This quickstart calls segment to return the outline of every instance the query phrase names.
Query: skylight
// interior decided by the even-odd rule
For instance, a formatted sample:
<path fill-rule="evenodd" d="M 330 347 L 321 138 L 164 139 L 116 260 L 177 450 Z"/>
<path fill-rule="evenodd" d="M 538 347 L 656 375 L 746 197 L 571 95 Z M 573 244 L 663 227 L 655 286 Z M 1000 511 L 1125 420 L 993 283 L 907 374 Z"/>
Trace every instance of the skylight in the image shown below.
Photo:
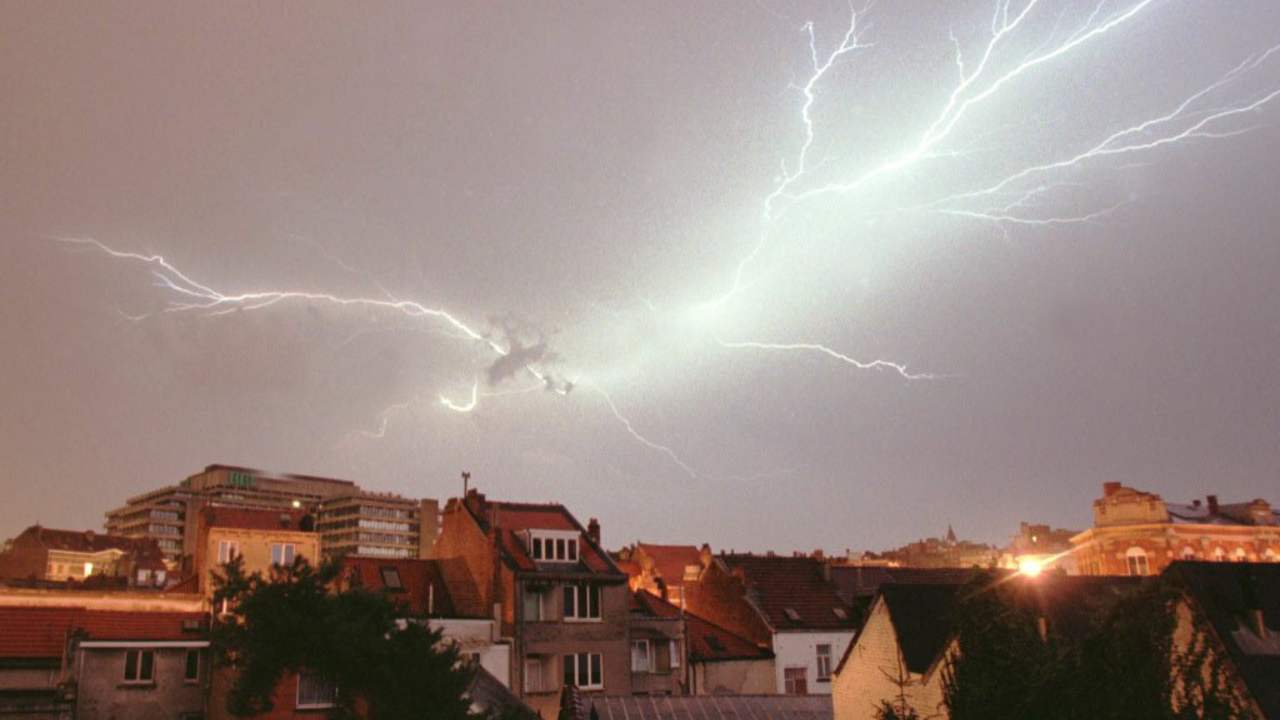
<path fill-rule="evenodd" d="M 800 617 L 797 611 L 792 608 L 788 607 L 784 608 L 784 612 L 787 618 L 793 622 L 800 622 Z"/>
<path fill-rule="evenodd" d="M 380 568 L 382 580 L 385 587 L 392 590 L 403 590 L 403 585 L 397 567 L 388 566 Z"/>

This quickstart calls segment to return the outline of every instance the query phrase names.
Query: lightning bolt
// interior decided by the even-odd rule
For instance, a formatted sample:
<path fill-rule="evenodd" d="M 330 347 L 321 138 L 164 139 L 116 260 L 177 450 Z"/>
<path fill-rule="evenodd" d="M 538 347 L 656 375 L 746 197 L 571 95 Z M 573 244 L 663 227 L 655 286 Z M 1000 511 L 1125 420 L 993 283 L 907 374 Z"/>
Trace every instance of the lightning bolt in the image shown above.
<path fill-rule="evenodd" d="M 632 422 L 622 414 L 608 393 L 602 387 L 586 382 L 584 386 L 599 395 L 604 401 L 614 418 L 623 425 L 626 430 L 636 441 L 649 448 L 665 455 L 693 479 L 699 479 L 700 475 L 670 447 L 651 440 L 636 430 Z"/>
<path fill-rule="evenodd" d="M 738 261 L 726 292 L 691 309 L 698 316 L 719 309 L 747 286 L 746 271 L 775 237 L 778 223 L 794 210 L 824 198 L 839 198 L 879 188 L 884 182 L 928 161 L 965 160 L 967 153 L 944 147 L 957 139 L 964 120 L 984 104 L 997 99 L 1008 86 L 1084 46 L 1097 43 L 1137 19 L 1154 4 L 1154 0 L 1141 0 L 1115 12 L 1107 12 L 1108 0 L 1100 0 L 1073 33 L 1055 42 L 1058 24 L 1039 47 L 1011 63 L 1002 60 L 1003 50 L 1020 34 L 1043 3 L 1030 0 L 1015 10 L 1012 0 L 996 0 L 989 34 L 974 64 L 966 63 L 960 40 L 951 32 L 957 81 L 925 129 L 903 149 L 877 164 L 845 175 L 842 179 L 810 186 L 807 181 L 816 134 L 813 116 L 819 86 L 839 59 L 854 50 L 871 46 L 858 40 L 858 12 L 851 10 L 851 23 L 838 47 L 820 60 L 812 21 L 806 24 L 812 73 L 800 88 L 802 100 L 798 117 L 804 134 L 795 162 L 783 164 L 781 180 L 762 202 L 759 234 L 747 253 Z M 993 223 L 1007 235 L 1007 226 L 1041 227 L 1096 222 L 1124 206 L 1125 202 L 1077 213 L 1038 213 L 1030 201 L 1068 183 L 1052 183 L 1016 190 L 1022 181 L 1072 169 L 1098 159 L 1150 151 L 1191 140 L 1225 139 L 1247 132 L 1253 128 L 1221 128 L 1222 123 L 1257 111 L 1280 96 L 1279 88 L 1244 101 L 1196 111 L 1198 104 L 1263 64 L 1280 49 L 1278 45 L 1245 60 L 1213 82 L 1185 98 L 1169 112 L 1120 129 L 1081 152 L 1049 162 L 1031 164 L 988 186 L 954 192 L 932 202 L 890 209 L 886 212 L 921 212 Z M 817 352 L 860 369 L 895 368 L 907 380 L 938 376 L 906 373 L 904 364 L 885 360 L 860 361 L 818 343 L 719 342 L 725 348 Z M 1014 199 L 1001 205 L 975 204 L 1013 193 Z"/>
<path fill-rule="evenodd" d="M 789 351 L 808 351 L 821 353 L 861 370 L 891 370 L 906 380 L 925 380 L 936 379 L 941 376 L 928 373 L 911 373 L 904 364 L 883 360 L 861 361 L 818 343 L 769 343 L 748 341 L 740 342 L 733 342 L 718 340 L 718 344 L 725 348 L 736 349 L 748 348 L 762 350 Z"/>
<path fill-rule="evenodd" d="M 471 387 L 470 401 L 463 403 L 456 403 L 449 398 L 442 394 L 439 397 L 440 403 L 445 407 L 453 411 L 461 413 L 470 413 L 475 409 L 478 403 L 479 383 L 478 378 Z"/>

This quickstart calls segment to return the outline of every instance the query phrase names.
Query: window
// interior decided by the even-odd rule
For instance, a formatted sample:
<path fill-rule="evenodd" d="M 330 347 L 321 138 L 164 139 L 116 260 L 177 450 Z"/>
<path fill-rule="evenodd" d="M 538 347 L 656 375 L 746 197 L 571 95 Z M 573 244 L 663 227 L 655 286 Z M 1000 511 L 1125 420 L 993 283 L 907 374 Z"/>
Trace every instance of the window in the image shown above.
<path fill-rule="evenodd" d="M 651 671 L 650 644 L 648 640 L 639 640 L 631 642 L 631 671 L 634 673 L 647 673 Z"/>
<path fill-rule="evenodd" d="M 127 650 L 124 671 L 124 683 L 148 684 L 154 682 L 154 650 Z"/>
<path fill-rule="evenodd" d="M 151 571 L 147 569 L 139 569 L 137 572 L 137 584 L 141 585 L 145 585 L 149 583 L 151 574 Z"/>
<path fill-rule="evenodd" d="M 220 540 L 218 547 L 218 563 L 223 564 L 227 563 L 240 554 L 237 541 Z"/>
<path fill-rule="evenodd" d="M 564 683 L 566 686 L 575 685 L 582 689 L 603 689 L 602 670 L 602 655 L 595 653 L 577 653 L 563 656 Z"/>
<path fill-rule="evenodd" d="M 789 620 L 793 622 L 800 622 L 800 617 L 798 613 L 795 609 L 788 607 L 784 607 L 784 613 Z"/>
<path fill-rule="evenodd" d="M 525 660 L 524 687 L 526 693 L 539 692 L 550 689 L 544 686 L 543 667 L 542 659 L 530 658 Z"/>
<path fill-rule="evenodd" d="M 682 657 L 680 650 L 680 646 L 679 642 L 675 640 L 669 641 L 670 665 L 673 668 L 677 668 L 681 667 Z"/>
<path fill-rule="evenodd" d="M 578 539 L 570 537 L 551 537 L 535 535 L 529 538 L 529 551 L 532 558 L 537 561 L 576 562 L 579 556 Z"/>
<path fill-rule="evenodd" d="M 1128 574 L 1132 576 L 1144 576 L 1149 574 L 1149 566 L 1146 552 L 1142 549 L 1137 547 L 1132 547 L 1126 553 L 1126 559 Z"/>
<path fill-rule="evenodd" d="M 567 620 L 589 620 L 600 619 L 600 586 L 584 583 L 578 584 L 567 584 L 563 586 L 563 617 Z"/>
<path fill-rule="evenodd" d="M 198 683 L 200 675 L 200 650 L 191 649 L 187 651 L 185 661 L 184 681 L 187 683 Z"/>
<path fill-rule="evenodd" d="M 840 620 L 847 620 L 849 616 L 847 612 L 844 608 L 840 607 L 833 607 L 832 611 L 836 618 Z"/>
<path fill-rule="evenodd" d="M 403 590 L 403 586 L 397 567 L 386 566 L 380 568 L 380 572 L 383 583 L 386 588 L 390 590 L 397 591 Z"/>
<path fill-rule="evenodd" d="M 785 693 L 789 695 L 803 695 L 807 694 L 807 669 L 803 667 L 792 667 L 784 669 L 784 675 Z"/>
<path fill-rule="evenodd" d="M 816 647 L 816 679 L 819 681 L 826 681 L 830 679 L 831 671 L 831 652 L 832 648 L 830 644 L 818 644 Z"/>
<path fill-rule="evenodd" d="M 1190 546 L 1184 546 L 1181 551 L 1181 560 L 1194 560 L 1196 556 L 1195 550 Z"/>
<path fill-rule="evenodd" d="M 1220 562 L 1225 561 L 1225 552 L 1223 548 L 1219 547 L 1214 549 L 1214 560 Z"/>
<path fill-rule="evenodd" d="M 280 566 L 291 566 L 294 562 L 296 550 L 295 545 L 290 543 L 286 544 L 275 543 L 271 545 L 272 564 Z"/>
<path fill-rule="evenodd" d="M 85 562 L 83 568 L 85 577 L 90 577 L 93 573 L 94 567 L 94 563 L 90 562 Z"/>
<path fill-rule="evenodd" d="M 545 602 L 545 593 L 534 589 L 525 588 L 523 595 L 523 618 L 525 622 L 534 621 L 541 621 L 546 619 L 546 615 L 544 606 Z"/>
<path fill-rule="evenodd" d="M 1242 548 L 1237 548 L 1234 553 L 1234 560 L 1237 562 L 1245 562 L 1247 558 L 1247 552 Z"/>
<path fill-rule="evenodd" d="M 296 707 L 301 709 L 328 708 L 333 707 L 336 697 L 336 687 L 330 682 L 326 681 L 317 674 L 303 670 L 298 676 Z"/>

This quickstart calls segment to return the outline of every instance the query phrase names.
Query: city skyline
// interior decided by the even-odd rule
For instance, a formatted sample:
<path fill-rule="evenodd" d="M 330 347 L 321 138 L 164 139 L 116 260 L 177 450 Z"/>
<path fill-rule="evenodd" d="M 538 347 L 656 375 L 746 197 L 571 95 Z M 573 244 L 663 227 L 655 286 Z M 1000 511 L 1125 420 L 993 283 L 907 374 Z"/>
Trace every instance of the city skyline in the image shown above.
<path fill-rule="evenodd" d="M 1279 243 L 1280 8 L 1263 1 L 1214 6 L 1131 0 L 1092 7 L 974 2 L 904 11 L 841 5 L 420 7 L 375 14 L 337 4 L 177 9 L 158 3 L 106 3 L 79 8 L 12 4 L 1 10 L 0 82 L 16 111 L 0 118 L 6 161 L 0 175 L 0 334 L 6 346 L 0 450 L 6 462 L 0 537 L 32 525 L 99 529 L 107 509 L 217 463 L 353 480 L 366 489 L 441 500 L 460 495 L 462 470 L 492 499 L 557 503 L 601 520 L 607 548 L 636 541 L 710 543 L 715 550 L 882 550 L 946 532 L 1002 546 L 1024 520 L 1083 530 L 1104 482 L 1123 482 L 1180 503 L 1214 493 L 1225 501 L 1278 500 L 1280 385 L 1272 377 L 1280 350 Z"/>

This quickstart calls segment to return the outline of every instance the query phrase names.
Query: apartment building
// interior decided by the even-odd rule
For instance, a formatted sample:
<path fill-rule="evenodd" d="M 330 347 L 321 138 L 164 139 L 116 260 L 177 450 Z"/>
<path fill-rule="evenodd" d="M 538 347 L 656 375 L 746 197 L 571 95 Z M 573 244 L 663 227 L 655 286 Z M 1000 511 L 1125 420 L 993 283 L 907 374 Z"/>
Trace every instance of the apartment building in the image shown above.
<path fill-rule="evenodd" d="M 490 501 L 473 488 L 462 498 L 449 499 L 442 514 L 441 532 L 433 551 L 438 558 L 463 558 L 475 580 L 478 596 L 500 622 L 502 635 L 512 641 L 511 689 L 546 718 L 557 715 L 561 692 L 567 685 L 594 694 L 625 695 L 632 694 L 631 651 L 628 632 L 630 599 L 627 577 L 600 546 L 599 524 L 593 520 L 584 528 L 563 505 Z"/>
<path fill-rule="evenodd" d="M 429 558 L 438 530 L 439 503 L 433 499 L 413 500 L 394 494 L 357 491 L 322 499 L 317 507 L 317 526 L 325 556 L 354 556 L 399 559 Z"/>
<path fill-rule="evenodd" d="M 316 516 L 325 555 L 353 554 L 386 557 L 422 558 L 432 542 L 438 526 L 438 504 L 433 500 L 414 500 L 395 495 L 364 491 L 354 481 L 305 475 L 272 473 L 243 467 L 214 464 L 174 485 L 163 487 L 129 498 L 124 505 L 106 513 L 107 532 L 124 537 L 155 539 L 171 569 L 178 567 L 183 556 L 194 555 L 196 522 L 201 508 L 212 506 L 270 510 L 303 510 Z"/>

